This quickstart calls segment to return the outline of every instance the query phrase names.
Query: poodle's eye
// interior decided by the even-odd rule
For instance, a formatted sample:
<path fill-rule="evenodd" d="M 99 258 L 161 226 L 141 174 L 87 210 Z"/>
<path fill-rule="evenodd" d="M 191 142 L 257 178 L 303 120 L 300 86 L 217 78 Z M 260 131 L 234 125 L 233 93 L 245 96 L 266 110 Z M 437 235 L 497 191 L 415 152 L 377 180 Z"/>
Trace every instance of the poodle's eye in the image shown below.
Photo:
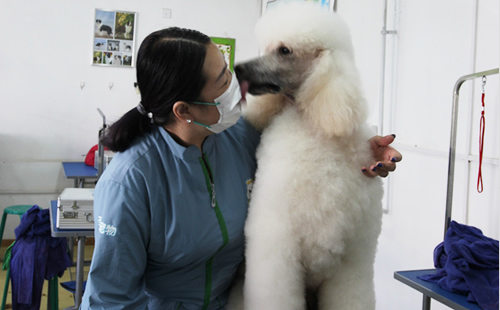
<path fill-rule="evenodd" d="M 278 51 L 281 55 L 287 55 L 292 53 L 292 51 L 288 48 L 283 46 L 279 48 Z"/>

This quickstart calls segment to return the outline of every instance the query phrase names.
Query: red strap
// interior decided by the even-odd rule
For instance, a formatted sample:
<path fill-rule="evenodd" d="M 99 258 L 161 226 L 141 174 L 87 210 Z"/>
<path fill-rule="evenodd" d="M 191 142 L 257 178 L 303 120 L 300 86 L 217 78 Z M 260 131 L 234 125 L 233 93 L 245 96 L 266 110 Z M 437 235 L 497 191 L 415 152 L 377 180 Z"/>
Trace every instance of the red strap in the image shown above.
<path fill-rule="evenodd" d="M 485 111 L 485 104 L 484 102 L 485 94 L 483 91 L 482 96 L 482 108 L 480 121 L 479 140 L 479 169 L 478 174 L 477 191 L 482 194 L 483 188 L 482 170 L 483 148 L 484 144 L 485 122 L 485 115 L 484 117 Z"/>

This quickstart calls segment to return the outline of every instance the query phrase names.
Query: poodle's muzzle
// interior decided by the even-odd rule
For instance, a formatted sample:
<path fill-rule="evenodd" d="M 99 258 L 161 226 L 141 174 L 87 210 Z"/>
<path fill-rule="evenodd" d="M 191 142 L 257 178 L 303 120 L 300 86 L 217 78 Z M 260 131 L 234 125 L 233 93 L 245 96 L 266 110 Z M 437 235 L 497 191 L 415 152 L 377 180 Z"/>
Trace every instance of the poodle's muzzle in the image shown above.
<path fill-rule="evenodd" d="M 277 48 L 271 49 L 267 54 L 236 66 L 235 71 L 240 83 L 247 81 L 249 85 L 248 91 L 253 95 L 272 94 L 279 93 L 289 97 L 293 98 L 309 75 L 319 54 L 316 50 L 306 51 L 295 51 L 291 48 L 282 45 Z"/>
<path fill-rule="evenodd" d="M 259 95 L 271 93 L 272 94 L 279 93 L 282 89 L 280 85 L 280 75 L 278 70 L 272 70 L 268 65 L 273 62 L 267 57 L 261 57 L 256 59 L 240 64 L 235 67 L 235 72 L 240 84 L 246 81 L 248 84 L 248 92 L 253 95 Z"/>

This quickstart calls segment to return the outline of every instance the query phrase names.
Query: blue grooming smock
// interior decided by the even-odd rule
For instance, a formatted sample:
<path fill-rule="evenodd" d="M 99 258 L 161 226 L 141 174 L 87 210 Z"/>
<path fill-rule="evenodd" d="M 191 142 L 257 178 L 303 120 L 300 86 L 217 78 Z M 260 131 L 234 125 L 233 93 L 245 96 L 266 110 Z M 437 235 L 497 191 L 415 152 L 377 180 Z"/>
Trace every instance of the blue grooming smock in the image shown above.
<path fill-rule="evenodd" d="M 256 169 L 255 151 L 260 139 L 260 134 L 241 118 L 236 125 L 221 133 L 208 136 L 202 146 L 203 155 L 196 146 L 182 147 L 161 126 L 137 139 L 129 149 L 115 155 L 99 180 L 94 193 L 95 247 L 81 309 L 173 309 L 223 309 L 227 301 L 230 285 L 244 256 L 244 224 L 247 214 L 249 195 Z"/>

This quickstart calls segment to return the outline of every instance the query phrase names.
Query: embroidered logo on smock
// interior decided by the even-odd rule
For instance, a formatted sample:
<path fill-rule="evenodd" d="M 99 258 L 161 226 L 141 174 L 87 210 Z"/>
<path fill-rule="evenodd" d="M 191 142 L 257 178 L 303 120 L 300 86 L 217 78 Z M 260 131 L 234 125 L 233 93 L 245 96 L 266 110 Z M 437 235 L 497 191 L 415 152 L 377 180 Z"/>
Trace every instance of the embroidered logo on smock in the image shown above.
<path fill-rule="evenodd" d="M 117 231 L 116 227 L 113 226 L 102 222 L 102 218 L 100 215 L 98 218 L 98 229 L 101 234 L 109 236 L 115 236 Z"/>
<path fill-rule="evenodd" d="M 251 197 L 253 186 L 253 179 L 249 179 L 245 182 L 247 186 L 247 197 L 249 203 L 251 199 Z"/>

